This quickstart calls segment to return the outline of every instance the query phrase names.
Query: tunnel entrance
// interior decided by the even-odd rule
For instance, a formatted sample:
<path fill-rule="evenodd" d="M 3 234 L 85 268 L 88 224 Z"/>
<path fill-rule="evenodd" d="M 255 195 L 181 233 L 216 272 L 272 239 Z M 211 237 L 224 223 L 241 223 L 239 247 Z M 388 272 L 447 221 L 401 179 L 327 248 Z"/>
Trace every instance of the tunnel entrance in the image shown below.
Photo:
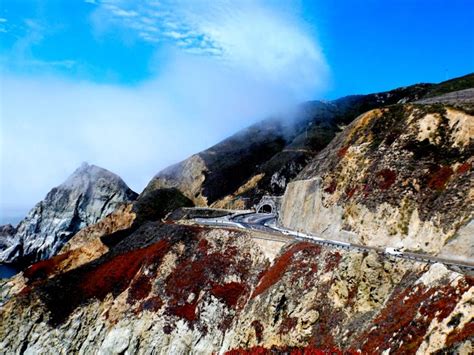
<path fill-rule="evenodd" d="M 261 206 L 257 212 L 260 213 L 273 213 L 273 209 L 271 205 L 269 204 L 265 204 Z"/>
<path fill-rule="evenodd" d="M 259 203 L 256 205 L 254 205 L 254 210 L 258 213 L 273 214 L 277 215 L 278 213 L 278 206 L 276 202 L 279 198 L 275 196 L 263 196 Z"/>

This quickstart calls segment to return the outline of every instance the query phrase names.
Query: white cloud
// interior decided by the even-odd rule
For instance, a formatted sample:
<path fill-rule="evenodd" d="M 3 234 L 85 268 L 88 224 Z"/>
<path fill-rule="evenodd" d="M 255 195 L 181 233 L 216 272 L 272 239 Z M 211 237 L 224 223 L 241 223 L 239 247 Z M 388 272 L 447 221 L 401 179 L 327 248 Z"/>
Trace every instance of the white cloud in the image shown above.
<path fill-rule="evenodd" d="M 155 173 L 161 169 L 211 145 L 253 122 L 299 101 L 315 98 L 324 85 L 327 75 L 327 68 L 321 50 L 312 33 L 295 13 L 257 1 L 175 2 L 173 7 L 169 1 L 149 2 L 105 0 L 88 2 L 98 4 L 93 19 L 98 31 L 106 31 L 119 26 L 122 30 L 134 32 L 137 38 L 157 45 L 160 61 L 151 65 L 160 67 L 153 77 L 138 86 L 101 85 L 88 82 L 72 82 L 52 75 L 23 77 L 5 74 L 1 84 L 0 126 L 0 210 L 30 207 L 44 196 L 51 187 L 60 183 L 84 160 L 117 172 L 133 189 L 140 192 Z M 30 22 L 32 32 L 16 46 L 24 63 L 41 61 L 29 55 L 29 45 L 42 39 L 42 33 L 35 22 Z M 54 61 L 55 66 L 74 66 L 74 61 Z"/>
<path fill-rule="evenodd" d="M 307 95 L 323 87 L 327 77 L 327 64 L 314 34 L 291 6 L 297 7 L 297 2 L 282 5 L 272 1 L 244 0 L 184 1 L 184 0 L 148 2 L 121 0 L 104 0 L 94 14 L 94 23 L 103 30 L 104 24 L 136 31 L 136 35 L 145 41 L 156 43 L 161 42 L 170 42 L 190 53 L 216 57 L 229 66 L 245 67 L 248 72 L 262 80 L 271 81 L 278 85 L 289 85 L 299 95 Z M 123 16 L 122 13 L 133 13 L 133 16 Z"/>
<path fill-rule="evenodd" d="M 164 74 L 137 87 L 126 88 L 112 85 L 102 85 L 86 82 L 73 82 L 49 76 L 25 77 L 6 75 L 2 79 L 0 122 L 0 187 L 1 210 L 32 207 L 34 203 L 42 199 L 49 189 L 63 181 L 82 161 L 87 161 L 117 172 L 133 189 L 140 192 L 153 175 L 163 168 L 212 145 L 251 123 L 294 102 L 286 89 L 275 87 L 254 79 L 245 72 L 232 70 L 207 58 L 197 57 L 177 52 L 167 62 Z"/>

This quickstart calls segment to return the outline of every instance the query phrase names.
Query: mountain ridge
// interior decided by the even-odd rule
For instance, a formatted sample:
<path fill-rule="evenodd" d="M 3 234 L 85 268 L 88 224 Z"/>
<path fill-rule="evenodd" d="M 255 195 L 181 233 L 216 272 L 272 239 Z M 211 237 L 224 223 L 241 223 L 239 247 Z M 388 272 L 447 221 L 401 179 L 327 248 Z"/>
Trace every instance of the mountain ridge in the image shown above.
<path fill-rule="evenodd" d="M 289 121 L 278 117 L 264 120 L 244 129 L 211 147 L 157 173 L 141 194 L 163 187 L 176 187 L 197 205 L 234 208 L 251 208 L 264 194 L 283 195 L 286 183 L 295 177 L 309 161 L 331 141 L 340 130 L 340 125 L 346 125 L 361 114 L 375 108 L 400 103 L 418 101 L 440 88 L 446 92 L 446 81 L 439 84 L 417 84 L 380 93 L 364 95 L 352 95 L 328 102 L 318 101 L 309 101 L 300 105 L 294 114 L 297 118 Z M 449 80 L 451 87 L 462 88 L 473 84 L 474 73 L 462 77 Z M 454 85 L 460 79 L 462 84 Z"/>
<path fill-rule="evenodd" d="M 29 264 L 32 262 L 51 257 L 77 232 L 88 225 L 94 224 L 117 208 L 120 204 L 132 201 L 138 196 L 126 185 L 121 178 L 107 170 L 96 166 L 84 163 L 79 167 L 63 183 L 50 190 L 43 200 L 38 203 L 19 224 L 14 233 L 4 237 L 2 244 L 4 248 L 0 254 L 0 260 L 5 263 Z"/>

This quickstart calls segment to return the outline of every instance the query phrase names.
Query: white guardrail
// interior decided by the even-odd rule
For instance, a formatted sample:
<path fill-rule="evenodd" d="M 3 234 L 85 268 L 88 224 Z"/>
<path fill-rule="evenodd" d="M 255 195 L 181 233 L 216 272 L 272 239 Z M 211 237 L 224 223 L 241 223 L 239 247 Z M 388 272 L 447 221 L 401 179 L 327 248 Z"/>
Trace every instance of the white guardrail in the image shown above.
<path fill-rule="evenodd" d="M 348 250 L 353 249 L 363 251 L 367 251 L 374 250 L 389 256 L 429 263 L 434 263 L 439 262 L 448 265 L 454 266 L 471 271 L 474 271 L 474 265 L 466 264 L 420 254 L 405 252 L 400 248 L 394 247 L 390 247 L 380 248 L 357 245 L 346 242 L 327 239 L 301 232 L 286 229 L 279 226 L 274 223 L 274 219 L 270 222 L 264 218 L 264 222 L 260 224 L 243 221 L 234 221 L 234 219 L 243 218 L 247 216 L 256 214 L 249 211 L 245 211 L 222 217 L 214 218 L 199 217 L 192 220 L 199 224 L 235 227 L 241 229 L 265 229 L 298 239 L 310 241 L 322 245 L 332 246 Z"/>

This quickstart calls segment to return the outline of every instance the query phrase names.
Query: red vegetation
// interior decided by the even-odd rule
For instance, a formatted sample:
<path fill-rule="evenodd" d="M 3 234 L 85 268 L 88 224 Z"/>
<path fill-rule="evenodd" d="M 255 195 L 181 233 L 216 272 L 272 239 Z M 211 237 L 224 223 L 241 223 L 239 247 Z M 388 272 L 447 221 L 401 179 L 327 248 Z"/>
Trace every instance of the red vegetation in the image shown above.
<path fill-rule="evenodd" d="M 279 334 L 287 334 L 293 329 L 294 329 L 297 324 L 297 318 L 291 317 L 286 317 L 282 322 L 280 325 L 279 330 Z"/>
<path fill-rule="evenodd" d="M 222 299 L 226 303 L 228 307 L 235 307 L 240 296 L 245 293 L 246 289 L 244 285 L 240 283 L 235 282 L 231 282 L 223 285 L 214 285 L 211 290 L 211 294 L 212 294 L 216 297 Z"/>
<path fill-rule="evenodd" d="M 261 346 L 257 346 L 248 349 L 244 349 L 240 348 L 230 350 L 225 353 L 225 355 L 264 355 L 271 354 L 271 350 L 265 348 Z"/>
<path fill-rule="evenodd" d="M 123 292 L 143 265 L 148 265 L 160 261 L 168 249 L 169 243 L 165 239 L 160 241 L 145 248 L 130 251 L 116 256 L 108 260 L 101 264 L 96 268 L 85 274 L 82 280 L 79 284 L 79 290 L 82 294 L 84 299 L 95 298 L 102 300 L 111 292 L 115 295 Z M 149 293 L 149 285 L 144 283 L 145 290 L 141 291 L 135 289 L 133 294 L 139 295 L 146 292 L 147 288 Z"/>
<path fill-rule="evenodd" d="M 420 285 L 414 288 L 407 287 L 401 292 L 394 294 L 385 307 L 374 321 L 374 326 L 368 333 L 361 336 L 364 343 L 362 347 L 363 352 L 367 352 L 376 351 L 381 352 L 386 349 L 399 343 L 403 338 L 407 337 L 411 347 L 414 341 L 420 344 L 423 338 L 418 331 L 415 333 L 413 328 L 417 323 L 413 322 L 418 312 L 418 307 L 426 298 L 427 290 Z M 416 351 L 417 347 L 415 343 L 412 352 Z M 412 339 L 408 339 L 407 334 L 411 334 Z M 410 329 L 409 333 L 406 331 Z M 403 345 L 408 346 L 408 344 Z"/>
<path fill-rule="evenodd" d="M 192 314 L 190 305 L 186 305 L 188 299 L 191 294 L 197 296 L 202 291 L 208 291 L 215 296 L 221 299 L 230 307 L 235 307 L 240 297 L 246 293 L 247 288 L 245 285 L 234 282 L 226 284 L 219 284 L 219 281 L 224 279 L 225 275 L 232 273 L 239 275 L 243 280 L 248 277 L 251 263 L 236 260 L 236 256 L 238 252 L 237 248 L 233 246 L 229 246 L 224 252 L 216 252 L 208 254 L 203 250 L 207 248 L 207 242 L 200 241 L 197 246 L 201 251 L 200 253 L 195 253 L 195 249 L 189 248 L 174 270 L 169 276 L 166 281 L 165 292 L 169 299 L 169 313 L 182 317 L 191 322 L 196 319 Z"/>
<path fill-rule="evenodd" d="M 459 174 L 463 174 L 469 172 L 472 167 L 471 163 L 467 162 L 465 163 L 464 163 L 459 166 L 458 167 L 456 171 Z"/>
<path fill-rule="evenodd" d="M 338 150 L 337 154 L 339 158 L 343 158 L 346 154 L 349 148 L 349 146 L 345 146 L 347 147 L 344 147 Z"/>
<path fill-rule="evenodd" d="M 159 296 L 154 296 L 142 302 L 140 309 L 141 311 L 145 310 L 153 312 L 157 312 L 163 305 L 163 302 Z"/>
<path fill-rule="evenodd" d="M 261 342 L 264 329 L 264 328 L 260 321 L 256 320 L 254 320 L 251 324 L 255 331 L 255 334 L 257 342 L 259 343 Z"/>
<path fill-rule="evenodd" d="M 87 301 L 94 298 L 102 300 L 110 293 L 115 297 L 127 288 L 139 270 L 144 266 L 159 262 L 167 251 L 170 243 L 166 240 L 162 240 L 143 248 L 133 250 L 116 255 L 107 255 L 96 261 L 63 274 L 52 282 L 46 282 L 38 287 L 42 290 L 43 301 L 49 309 L 51 316 L 49 320 L 50 324 L 57 325 L 63 322 L 75 308 Z M 135 294 L 141 297 L 140 293 L 145 293 L 148 286 L 144 283 L 145 291 L 135 290 Z"/>
<path fill-rule="evenodd" d="M 449 334 L 446 340 L 446 346 L 449 347 L 453 345 L 464 341 L 470 338 L 474 335 L 474 318 L 470 318 L 472 319 L 467 323 L 466 323 L 462 329 L 457 329 Z"/>
<path fill-rule="evenodd" d="M 325 261 L 326 262 L 324 272 L 326 272 L 333 271 L 339 264 L 342 257 L 342 256 L 339 252 L 335 251 L 336 252 L 330 252 L 326 258 Z"/>
<path fill-rule="evenodd" d="M 197 249 L 198 251 L 206 254 L 208 251 L 209 247 L 209 243 L 206 238 L 201 238 L 197 246 Z"/>
<path fill-rule="evenodd" d="M 436 317 L 440 322 L 451 314 L 462 295 L 469 287 L 469 280 L 464 279 L 455 287 L 448 284 L 440 288 L 427 288 L 421 285 L 413 287 L 407 286 L 401 291 L 394 293 L 374 321 L 374 327 L 360 337 L 363 344 L 361 347 L 363 352 L 372 352 L 376 350 L 380 352 L 390 347 L 396 353 L 414 353 L 419 347 L 422 342 L 431 322 Z"/>
<path fill-rule="evenodd" d="M 316 245 L 313 246 L 315 247 L 306 249 L 302 252 L 306 255 L 296 258 L 292 261 L 290 283 L 295 284 L 302 283 L 304 288 L 308 288 L 313 287 L 314 282 L 317 280 L 315 276 L 318 270 L 318 258 L 317 258 L 321 251 L 321 247 Z"/>
<path fill-rule="evenodd" d="M 307 249 L 313 249 L 317 248 L 320 251 L 320 247 L 308 242 L 301 242 L 294 245 L 281 255 L 272 266 L 265 271 L 262 276 L 259 283 L 252 294 L 252 298 L 253 298 L 262 293 L 281 279 L 281 278 L 287 270 L 288 267 L 293 260 L 293 256 L 298 252 Z"/>
<path fill-rule="evenodd" d="M 334 180 L 330 181 L 332 182 L 323 190 L 327 193 L 332 194 L 336 191 L 337 185 L 336 181 Z"/>
<path fill-rule="evenodd" d="M 173 273 L 167 278 L 165 291 L 175 302 L 180 303 L 185 302 L 190 294 L 198 295 L 200 291 L 210 285 L 210 280 L 219 280 L 225 275 L 231 263 L 232 256 L 225 253 L 213 253 L 208 255 L 195 255 L 196 259 L 192 261 L 192 256 L 184 260 L 177 265 Z"/>
<path fill-rule="evenodd" d="M 389 169 L 383 169 L 376 174 L 378 181 L 378 185 L 380 189 L 385 190 L 386 190 L 392 186 L 396 179 L 396 172 L 393 171 Z"/>
<path fill-rule="evenodd" d="M 60 271 L 60 264 L 65 260 L 69 258 L 71 254 L 71 250 L 62 254 L 56 255 L 49 259 L 37 262 L 29 267 L 23 272 L 23 276 L 27 278 L 29 282 L 46 279 L 52 275 L 56 272 Z"/>
<path fill-rule="evenodd" d="M 452 168 L 449 166 L 444 166 L 439 168 L 433 173 L 429 179 L 428 183 L 428 187 L 435 190 L 439 190 L 439 191 L 444 189 L 450 177 L 452 176 L 453 172 Z"/>
<path fill-rule="evenodd" d="M 197 318 L 196 309 L 197 305 L 197 301 L 193 302 L 195 303 L 187 303 L 183 305 L 176 306 L 172 306 L 168 308 L 168 313 L 171 314 L 175 315 L 181 318 L 185 319 L 189 322 L 194 322 Z"/>
<path fill-rule="evenodd" d="M 325 348 L 322 349 L 309 346 L 303 348 L 287 347 L 277 347 L 267 348 L 260 346 L 250 348 L 246 349 L 239 348 L 230 350 L 225 353 L 227 355 L 272 355 L 277 354 L 300 355 L 352 355 L 359 354 L 359 352 L 350 349 L 344 351 L 335 347 Z"/>
<path fill-rule="evenodd" d="M 150 292 L 152 287 L 150 279 L 148 276 L 141 274 L 137 279 L 133 281 L 130 287 L 127 301 L 130 305 L 137 301 L 146 298 Z"/>
<path fill-rule="evenodd" d="M 348 199 L 352 198 L 355 193 L 357 190 L 357 186 L 352 188 L 347 187 L 345 191 L 346 195 Z"/>
<path fill-rule="evenodd" d="M 451 285 L 447 285 L 438 290 L 431 298 L 428 302 L 420 307 L 420 314 L 421 314 L 431 319 L 436 315 L 437 320 L 441 321 L 450 315 L 453 311 L 461 297 L 462 294 L 469 289 L 470 285 L 465 279 L 460 280 L 456 289 L 454 289 Z"/>

